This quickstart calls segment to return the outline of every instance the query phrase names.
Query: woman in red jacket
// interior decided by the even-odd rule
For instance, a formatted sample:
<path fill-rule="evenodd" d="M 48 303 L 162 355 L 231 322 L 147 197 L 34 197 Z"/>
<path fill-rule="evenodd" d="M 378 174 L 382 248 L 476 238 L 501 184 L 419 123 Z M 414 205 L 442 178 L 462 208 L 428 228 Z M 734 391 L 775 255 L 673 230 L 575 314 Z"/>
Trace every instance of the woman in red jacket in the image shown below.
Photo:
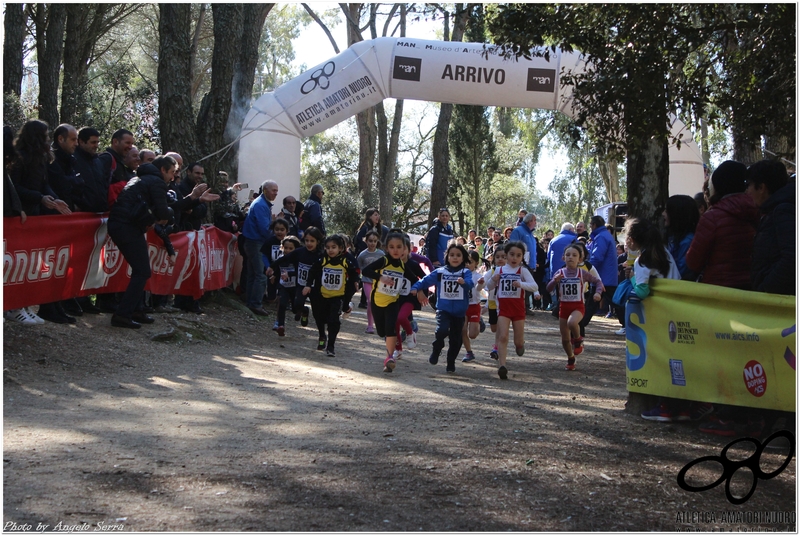
<path fill-rule="evenodd" d="M 751 198 L 744 193 L 746 189 L 746 165 L 733 161 L 725 161 L 713 172 L 710 183 L 710 207 L 700 218 L 694 238 L 686 256 L 686 261 L 689 268 L 697 273 L 701 273 L 700 282 L 739 289 L 751 289 L 751 266 L 753 245 L 758 216 L 757 208 Z"/>

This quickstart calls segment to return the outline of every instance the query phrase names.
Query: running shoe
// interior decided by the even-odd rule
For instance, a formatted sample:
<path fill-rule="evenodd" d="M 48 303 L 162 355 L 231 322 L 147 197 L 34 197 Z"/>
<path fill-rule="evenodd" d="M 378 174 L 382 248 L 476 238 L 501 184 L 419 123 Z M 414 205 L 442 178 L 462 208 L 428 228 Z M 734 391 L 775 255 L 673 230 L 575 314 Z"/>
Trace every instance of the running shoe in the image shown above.
<path fill-rule="evenodd" d="M 614 332 L 614 334 L 621 336 L 626 336 L 626 327 L 621 327 L 620 329 Z"/>
<path fill-rule="evenodd" d="M 506 367 L 505 366 L 501 366 L 498 370 L 498 375 L 501 380 L 507 380 L 508 376 L 508 371 Z"/>
<path fill-rule="evenodd" d="M 641 413 L 642 418 L 646 420 L 662 422 L 672 422 L 674 419 L 672 409 L 665 403 L 661 402 L 651 409 Z"/>
<path fill-rule="evenodd" d="M 410 338 L 406 340 L 406 343 L 407 349 L 412 349 L 416 347 L 417 345 L 416 332 L 412 333 Z"/>
<path fill-rule="evenodd" d="M 351 314 L 353 310 L 353 302 L 348 302 L 349 308 L 344 310 L 342 315 L 344 319 L 347 319 Z"/>
<path fill-rule="evenodd" d="M 464 357 L 463 356 L 462 362 L 469 362 L 475 360 L 475 356 L 473 352 L 472 351 L 468 351 Z"/>
<path fill-rule="evenodd" d="M 324 351 L 326 348 L 326 339 L 319 339 L 318 341 L 317 350 L 322 351 Z"/>
<path fill-rule="evenodd" d="M 716 419 L 699 426 L 699 431 L 706 433 L 722 436 L 733 437 L 737 434 L 735 421 Z"/>
<path fill-rule="evenodd" d="M 392 358 L 395 360 L 399 360 L 401 358 L 402 354 L 402 350 L 400 349 L 395 349 L 393 352 Z"/>
<path fill-rule="evenodd" d="M 699 402 L 693 404 L 690 413 L 690 421 L 698 421 L 703 419 L 712 413 L 713 413 L 714 409 L 713 405 L 709 403 Z"/>
<path fill-rule="evenodd" d="M 384 367 L 383 371 L 387 373 L 392 373 L 396 366 L 396 364 L 395 360 L 391 357 L 387 357 L 384 361 Z"/>
<path fill-rule="evenodd" d="M 455 367 L 454 363 L 450 364 L 449 362 L 446 367 L 446 372 L 449 373 L 454 373 L 455 371 Z"/>
<path fill-rule="evenodd" d="M 428 360 L 430 364 L 435 365 L 438 363 L 439 357 L 439 353 L 434 350 L 431 354 Z"/>
<path fill-rule="evenodd" d="M 279 325 L 278 321 L 275 321 L 272 328 L 273 331 L 277 331 L 279 327 Z"/>
<path fill-rule="evenodd" d="M 285 335 L 285 327 L 281 325 L 280 327 L 279 325 L 276 331 L 279 337 L 284 337 Z"/>
<path fill-rule="evenodd" d="M 525 349 L 524 345 L 520 346 L 516 346 L 515 351 L 516 349 L 516 354 L 519 356 L 523 356 L 525 351 Z"/>
<path fill-rule="evenodd" d="M 567 364 L 565 368 L 566 370 L 571 371 L 575 370 L 576 369 L 575 362 L 575 358 L 570 356 L 567 360 Z"/>
<path fill-rule="evenodd" d="M 490 358 L 496 360 L 498 360 L 498 350 L 496 346 L 497 345 L 494 345 L 490 353 Z"/>
<path fill-rule="evenodd" d="M 33 310 L 29 307 L 21 309 L 28 315 L 28 316 L 36 322 L 36 324 L 44 324 L 45 320 L 41 318 L 35 313 L 34 314 Z"/>
<path fill-rule="evenodd" d="M 584 339 L 581 335 L 579 338 L 573 339 L 571 340 L 574 351 L 574 356 L 581 354 L 583 351 L 583 341 Z"/>
<path fill-rule="evenodd" d="M 326 356 L 329 357 L 336 357 L 334 349 L 330 348 L 328 348 L 326 352 Z"/>
<path fill-rule="evenodd" d="M 365 331 L 366 334 L 375 334 L 375 330 L 374 327 L 367 327 L 367 329 Z"/>
<path fill-rule="evenodd" d="M 308 306 L 304 306 L 300 321 L 302 327 L 303 326 L 308 326 L 309 308 Z"/>
<path fill-rule="evenodd" d="M 27 312 L 23 307 L 19 309 L 6 311 L 4 314 L 5 319 L 19 323 L 25 325 L 36 325 L 38 324 L 34 319 L 29 316 Z"/>

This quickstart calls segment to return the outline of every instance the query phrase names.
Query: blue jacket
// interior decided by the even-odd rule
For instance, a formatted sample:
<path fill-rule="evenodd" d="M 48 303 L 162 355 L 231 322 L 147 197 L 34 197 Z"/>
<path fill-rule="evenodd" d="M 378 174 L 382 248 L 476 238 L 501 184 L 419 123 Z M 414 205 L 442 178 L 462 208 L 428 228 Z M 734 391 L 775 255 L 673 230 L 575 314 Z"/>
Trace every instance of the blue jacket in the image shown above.
<path fill-rule="evenodd" d="M 244 223 L 242 233 L 246 239 L 263 242 L 267 241 L 273 234 L 269 227 L 272 220 L 272 203 L 268 201 L 262 194 L 251 204 Z"/>
<path fill-rule="evenodd" d="M 435 286 L 437 295 L 436 306 L 437 310 L 443 311 L 456 316 L 464 316 L 468 307 L 470 295 L 474 284 L 471 271 L 467 268 L 455 269 L 448 266 L 443 266 L 438 268 L 419 281 L 413 284 L 412 290 L 426 290 L 431 286 Z M 445 279 L 447 278 L 456 278 L 461 277 L 465 280 L 461 289 L 462 299 L 444 299 L 445 292 L 442 286 L 446 283 L 453 284 Z M 454 287 L 462 286 L 455 284 Z"/>
<path fill-rule="evenodd" d="M 426 243 L 428 250 L 427 256 L 432 263 L 439 262 L 441 266 L 445 265 L 445 255 L 448 242 L 454 237 L 452 228 L 449 224 L 445 227 L 438 220 L 428 233 Z"/>
<path fill-rule="evenodd" d="M 531 271 L 535 271 L 537 262 L 537 245 L 535 236 L 533 234 L 533 230 L 529 229 L 526 224 L 522 223 L 514 228 L 510 236 L 510 241 L 519 241 L 525 244 L 527 251 L 524 256 L 524 260 L 531 269 Z"/>
<path fill-rule="evenodd" d="M 550 242 L 548 252 L 549 270 L 546 277 L 549 279 L 553 273 L 564 267 L 565 263 L 562 258 L 565 248 L 577 238 L 577 234 L 573 231 L 563 230 L 559 235 L 553 238 Z"/>
<path fill-rule="evenodd" d="M 311 195 L 304 204 L 305 210 L 305 214 L 302 216 L 304 220 L 307 220 L 309 226 L 313 226 L 319 229 L 323 234 L 327 234 L 324 223 L 322 208 L 318 197 Z"/>
<path fill-rule="evenodd" d="M 689 232 L 679 243 L 675 243 L 674 240 L 670 239 L 666 247 L 674 259 L 683 280 L 695 281 L 697 278 L 697 274 L 687 267 L 686 256 L 694 237 L 694 232 Z"/>
<path fill-rule="evenodd" d="M 596 269 L 599 274 L 604 286 L 609 287 L 614 287 L 618 285 L 618 273 L 616 244 L 615 240 L 609 230 L 605 227 L 601 226 L 592 231 L 587 246 L 590 256 L 590 261 Z"/>

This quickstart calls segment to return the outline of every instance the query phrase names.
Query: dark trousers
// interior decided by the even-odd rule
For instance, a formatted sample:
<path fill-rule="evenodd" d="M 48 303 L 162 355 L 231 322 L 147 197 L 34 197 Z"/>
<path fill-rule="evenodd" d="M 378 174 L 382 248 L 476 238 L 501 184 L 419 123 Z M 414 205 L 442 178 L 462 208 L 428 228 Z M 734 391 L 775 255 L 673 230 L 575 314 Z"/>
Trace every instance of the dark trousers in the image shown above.
<path fill-rule="evenodd" d="M 262 255 L 260 250 L 264 242 L 256 240 L 247 239 L 244 244 L 244 249 L 247 255 L 247 306 L 251 308 L 261 308 L 266 287 L 267 281 Z"/>
<path fill-rule="evenodd" d="M 465 313 L 456 316 L 440 309 L 436 311 L 436 324 L 435 339 L 433 343 L 433 354 L 440 355 L 445 343 L 445 339 L 449 336 L 449 348 L 447 354 L 447 365 L 453 367 L 462 346 L 462 331 L 465 321 Z"/>
<path fill-rule="evenodd" d="M 278 291 L 279 295 L 279 301 L 277 319 L 278 325 L 283 326 L 285 325 L 285 319 L 287 308 L 291 305 L 293 312 L 298 313 L 295 309 L 296 294 L 298 293 L 298 286 L 287 288 L 280 285 Z"/>
<path fill-rule="evenodd" d="M 313 314 L 319 333 L 319 340 L 323 340 L 327 338 L 327 348 L 333 350 L 335 345 L 336 337 L 340 330 L 340 315 L 343 299 L 342 297 L 335 297 L 327 298 L 319 296 L 311 300 Z M 325 334 L 325 327 L 327 327 L 327 336 Z"/>
<path fill-rule="evenodd" d="M 142 299 L 147 280 L 151 277 L 151 271 L 147 243 L 144 233 L 134 239 L 119 243 L 113 234 L 110 235 L 131 268 L 131 278 L 128 286 L 116 310 L 116 315 L 129 318 L 136 310 L 141 308 Z"/>

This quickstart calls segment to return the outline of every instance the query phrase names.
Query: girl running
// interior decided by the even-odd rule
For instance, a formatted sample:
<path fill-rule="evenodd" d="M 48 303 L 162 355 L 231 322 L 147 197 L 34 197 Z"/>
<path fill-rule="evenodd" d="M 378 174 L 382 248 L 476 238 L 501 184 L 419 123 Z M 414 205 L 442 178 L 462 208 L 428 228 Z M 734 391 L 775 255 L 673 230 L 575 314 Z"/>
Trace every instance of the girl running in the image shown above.
<path fill-rule="evenodd" d="M 335 342 L 340 329 L 340 316 L 343 304 L 346 312 L 351 312 L 350 300 L 355 292 L 356 284 L 359 277 L 354 264 L 346 258 L 346 243 L 342 236 L 335 234 L 326 238 L 324 244 L 325 252 L 319 260 L 311 267 L 302 294 L 306 296 L 311 295 L 312 310 L 319 334 L 317 349 L 321 351 L 327 349 L 327 357 L 335 357 Z M 327 326 L 327 335 L 324 333 Z"/>
<path fill-rule="evenodd" d="M 279 275 L 277 275 L 277 281 L 279 301 L 277 319 L 274 329 L 280 337 L 285 336 L 285 318 L 288 307 L 293 305 L 296 299 L 296 265 L 288 263 L 284 266 L 279 268 Z M 282 243 L 282 251 L 284 255 L 288 255 L 300 248 L 301 244 L 299 240 L 296 236 L 287 236 Z M 269 279 L 274 281 L 276 277 L 274 276 Z"/>
<path fill-rule="evenodd" d="M 417 292 L 435 286 L 437 295 L 435 340 L 433 344 L 433 350 L 429 358 L 429 362 L 434 365 L 438 363 L 440 354 L 445 344 L 444 340 L 448 337 L 450 345 L 448 350 L 446 371 L 452 374 L 455 370 L 455 362 L 462 345 L 462 331 L 469 298 L 469 292 L 474 286 L 471 272 L 466 266 L 467 251 L 463 246 L 453 243 L 447 247 L 445 254 L 445 265 L 432 272 L 412 286 L 412 292 L 423 305 L 426 301 L 425 296 Z"/>
<path fill-rule="evenodd" d="M 534 299 L 540 299 L 537 285 L 530 271 L 523 265 L 523 261 L 526 248 L 522 242 L 516 241 L 506 242 L 503 248 L 507 259 L 506 265 L 497 268 L 488 284 L 489 290 L 496 288 L 496 296 L 498 312 L 496 340 L 499 364 L 498 374 L 501 380 L 506 380 L 508 372 L 506 367 L 507 349 L 509 338 L 510 327 L 513 326 L 516 354 L 521 357 L 524 353 L 524 324 L 526 315 L 525 298 L 525 291 L 534 293 Z"/>
<path fill-rule="evenodd" d="M 484 285 L 484 278 L 480 277 L 475 286 L 471 291 L 462 335 L 464 348 L 466 349 L 466 355 L 463 357 L 462 362 L 469 362 L 475 360 L 475 357 L 471 347 L 471 339 L 476 339 L 480 332 L 481 312 L 481 297 L 480 293 Z M 481 263 L 481 259 L 480 255 L 477 251 L 473 250 L 468 252 L 467 267 L 475 274 Z"/>
<path fill-rule="evenodd" d="M 394 356 L 395 360 L 400 359 L 403 349 L 403 343 L 407 349 L 413 349 L 417 346 L 416 333 L 417 328 L 413 319 L 413 310 L 421 310 L 421 305 L 418 299 L 410 293 L 412 285 L 427 276 L 416 259 L 417 257 L 429 262 L 426 257 L 420 257 L 406 251 L 403 260 L 406 265 L 398 302 L 400 307 L 395 328 L 398 337 Z"/>
<path fill-rule="evenodd" d="M 359 254 L 357 260 L 359 268 L 363 274 L 363 270 L 368 266 L 384 256 L 385 252 L 381 249 L 380 234 L 374 230 L 366 233 L 365 236 L 366 249 Z M 362 275 L 363 294 L 366 296 L 367 323 L 366 334 L 372 334 L 375 332 L 374 326 L 373 313 L 370 305 L 372 288 L 374 281 Z"/>
<path fill-rule="evenodd" d="M 487 284 L 488 300 L 487 304 L 489 321 L 491 332 L 495 334 L 495 341 L 489 357 L 497 361 L 499 357 L 497 344 L 498 332 L 497 326 L 498 320 L 498 314 L 496 296 L 497 288 L 489 289 Z M 506 254 L 504 249 L 499 248 L 493 254 L 493 260 L 494 264 L 490 269 L 482 278 L 486 281 L 490 281 L 499 268 L 506 264 Z"/>
<path fill-rule="evenodd" d="M 298 249 L 277 259 L 267 271 L 267 276 L 271 277 L 276 272 L 280 272 L 281 268 L 291 265 L 296 275 L 296 284 L 300 289 L 306 286 L 310 269 L 319 259 L 321 255 L 321 244 L 324 238 L 323 234 L 317 227 L 308 227 L 303 235 L 304 248 Z M 305 304 L 306 296 L 300 291 L 296 291 L 296 296 L 292 308 L 295 315 L 295 321 L 301 321 L 302 326 L 308 326 L 309 309 Z"/>
<path fill-rule="evenodd" d="M 268 227 L 273 232 L 273 236 L 265 242 L 261 249 L 265 269 L 269 268 L 273 262 L 277 260 L 282 254 L 282 241 L 288 235 L 289 229 L 288 223 L 283 219 L 274 219 Z M 278 287 L 271 277 L 268 279 L 266 299 L 269 304 L 275 301 Z M 277 330 L 277 322 L 274 323 L 273 330 Z"/>
<path fill-rule="evenodd" d="M 597 287 L 593 297 L 594 301 L 600 301 L 604 286 L 600 278 L 579 267 L 582 257 L 582 249 L 574 244 L 569 244 L 562 255 L 566 266 L 556 272 L 546 287 L 548 291 L 553 291 L 556 287 L 558 292 L 560 330 L 562 338 L 562 345 L 567 355 L 567 370 L 571 371 L 575 369 L 575 356 L 581 353 L 583 349 L 583 338 L 580 334 L 580 328 L 579 324 L 585 312 L 584 295 L 584 282 L 595 283 Z"/>
<path fill-rule="evenodd" d="M 407 240 L 404 235 L 390 232 L 386 237 L 386 246 L 387 255 L 377 260 L 364 268 L 363 275 L 374 281 L 371 296 L 371 305 L 378 336 L 385 337 L 386 356 L 384 360 L 384 372 L 392 373 L 396 365 L 395 351 L 397 339 L 395 330 L 399 309 L 398 301 L 402 287 L 405 269 L 405 264 L 402 259 L 409 247 Z"/>

